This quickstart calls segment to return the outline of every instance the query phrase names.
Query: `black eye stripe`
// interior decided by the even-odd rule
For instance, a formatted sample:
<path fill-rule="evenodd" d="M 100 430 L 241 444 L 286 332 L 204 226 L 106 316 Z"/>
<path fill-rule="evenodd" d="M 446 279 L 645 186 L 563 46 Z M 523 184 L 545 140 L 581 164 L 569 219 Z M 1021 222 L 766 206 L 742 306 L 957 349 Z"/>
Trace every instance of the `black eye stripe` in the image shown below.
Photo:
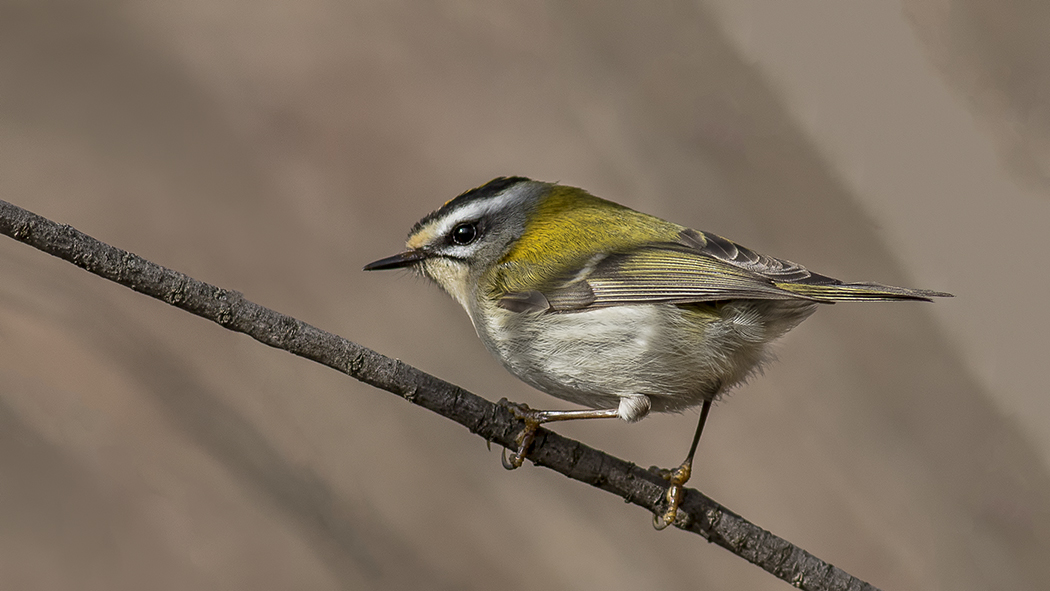
<path fill-rule="evenodd" d="M 477 237 L 479 233 L 475 222 L 463 222 L 454 227 L 449 234 L 449 238 L 453 244 L 460 245 L 466 245 L 472 243 Z"/>

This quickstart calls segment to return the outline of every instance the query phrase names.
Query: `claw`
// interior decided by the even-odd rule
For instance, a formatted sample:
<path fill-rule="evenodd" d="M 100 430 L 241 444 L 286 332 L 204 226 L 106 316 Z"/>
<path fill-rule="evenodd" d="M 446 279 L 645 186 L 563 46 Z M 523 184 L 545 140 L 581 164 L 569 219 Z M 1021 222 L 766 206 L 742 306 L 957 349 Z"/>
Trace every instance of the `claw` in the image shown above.
<path fill-rule="evenodd" d="M 525 421 L 525 426 L 516 438 L 517 451 L 507 456 L 507 448 L 504 449 L 501 455 L 501 461 L 504 469 L 511 470 L 521 467 L 525 459 L 526 454 L 534 439 L 541 422 L 539 415 L 541 411 L 535 411 L 524 404 L 514 403 L 503 398 L 497 403 L 508 409 L 515 418 Z"/>
<path fill-rule="evenodd" d="M 503 448 L 501 455 L 501 462 L 504 468 L 508 470 L 513 470 L 521 466 L 524 458 L 517 452 L 511 454 L 509 460 L 507 453 L 508 452 L 507 448 Z"/>
<path fill-rule="evenodd" d="M 654 514 L 653 517 L 653 526 L 657 531 L 661 531 L 666 528 L 673 523 L 673 516 L 669 522 L 666 515 L 659 516 Z"/>

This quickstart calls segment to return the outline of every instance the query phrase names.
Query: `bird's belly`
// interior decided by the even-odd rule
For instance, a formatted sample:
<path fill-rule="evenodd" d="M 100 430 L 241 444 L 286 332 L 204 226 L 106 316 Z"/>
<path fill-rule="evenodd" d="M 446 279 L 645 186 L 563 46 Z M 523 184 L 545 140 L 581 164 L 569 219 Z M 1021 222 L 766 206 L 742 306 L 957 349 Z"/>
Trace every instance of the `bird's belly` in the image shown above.
<path fill-rule="evenodd" d="M 594 408 L 613 408 L 624 397 L 648 396 L 653 411 L 679 411 L 696 405 L 745 378 L 764 357 L 765 339 L 735 331 L 732 316 L 727 318 L 713 307 L 687 307 L 671 305 L 639 305 L 609 307 L 573 313 L 521 314 L 500 310 L 489 315 L 489 322 L 478 326 L 478 332 L 485 344 L 510 371 L 527 383 L 556 397 Z"/>

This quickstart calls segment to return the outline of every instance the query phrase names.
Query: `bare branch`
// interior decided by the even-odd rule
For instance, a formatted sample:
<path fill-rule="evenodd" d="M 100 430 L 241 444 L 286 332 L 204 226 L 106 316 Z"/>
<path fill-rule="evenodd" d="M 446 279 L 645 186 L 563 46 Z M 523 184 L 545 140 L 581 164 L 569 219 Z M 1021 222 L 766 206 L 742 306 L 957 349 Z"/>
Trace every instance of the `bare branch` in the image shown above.
<path fill-rule="evenodd" d="M 486 440 L 514 449 L 514 437 L 524 425 L 505 409 L 463 389 L 345 339 L 249 301 L 242 294 L 207 284 L 96 240 L 67 225 L 61 225 L 0 200 L 0 232 L 110 280 L 247 335 L 267 345 L 313 360 L 458 422 Z M 744 519 L 694 489 L 687 489 L 676 526 L 700 535 L 799 588 L 814 591 L 879 591 L 875 588 Z M 655 514 L 663 514 L 667 482 L 655 473 L 541 428 L 528 457 L 533 462 L 616 495 Z"/>

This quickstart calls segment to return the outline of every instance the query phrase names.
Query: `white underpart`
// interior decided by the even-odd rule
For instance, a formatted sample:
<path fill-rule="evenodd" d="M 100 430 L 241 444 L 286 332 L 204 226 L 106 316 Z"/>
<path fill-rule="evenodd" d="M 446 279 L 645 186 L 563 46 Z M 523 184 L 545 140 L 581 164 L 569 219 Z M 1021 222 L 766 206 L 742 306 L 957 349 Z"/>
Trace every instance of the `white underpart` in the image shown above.
<path fill-rule="evenodd" d="M 649 348 L 652 339 L 657 331 L 655 326 L 651 324 L 646 324 L 636 328 L 637 334 L 634 340 L 636 346 L 642 348 Z"/>
<path fill-rule="evenodd" d="M 702 311 L 671 305 L 626 305 L 568 313 L 513 313 L 488 302 L 476 302 L 477 307 L 487 306 L 485 313 L 475 312 L 476 328 L 487 348 L 514 374 L 531 385 L 558 398 L 596 409 L 615 409 L 618 416 L 627 421 L 637 421 L 651 412 L 678 412 L 714 398 L 743 381 L 771 358 L 768 343 L 794 326 L 814 310 L 813 302 L 740 301 Z"/>
<path fill-rule="evenodd" d="M 478 333 L 510 371 L 532 385 L 555 396 L 594 408 L 616 408 L 621 419 L 631 423 L 647 415 L 651 406 L 651 384 L 644 378 L 652 357 L 652 347 L 658 343 L 659 309 L 653 306 L 618 306 L 577 313 L 532 315 L 526 320 L 525 316 L 501 310 L 491 314 L 479 315 Z"/>

